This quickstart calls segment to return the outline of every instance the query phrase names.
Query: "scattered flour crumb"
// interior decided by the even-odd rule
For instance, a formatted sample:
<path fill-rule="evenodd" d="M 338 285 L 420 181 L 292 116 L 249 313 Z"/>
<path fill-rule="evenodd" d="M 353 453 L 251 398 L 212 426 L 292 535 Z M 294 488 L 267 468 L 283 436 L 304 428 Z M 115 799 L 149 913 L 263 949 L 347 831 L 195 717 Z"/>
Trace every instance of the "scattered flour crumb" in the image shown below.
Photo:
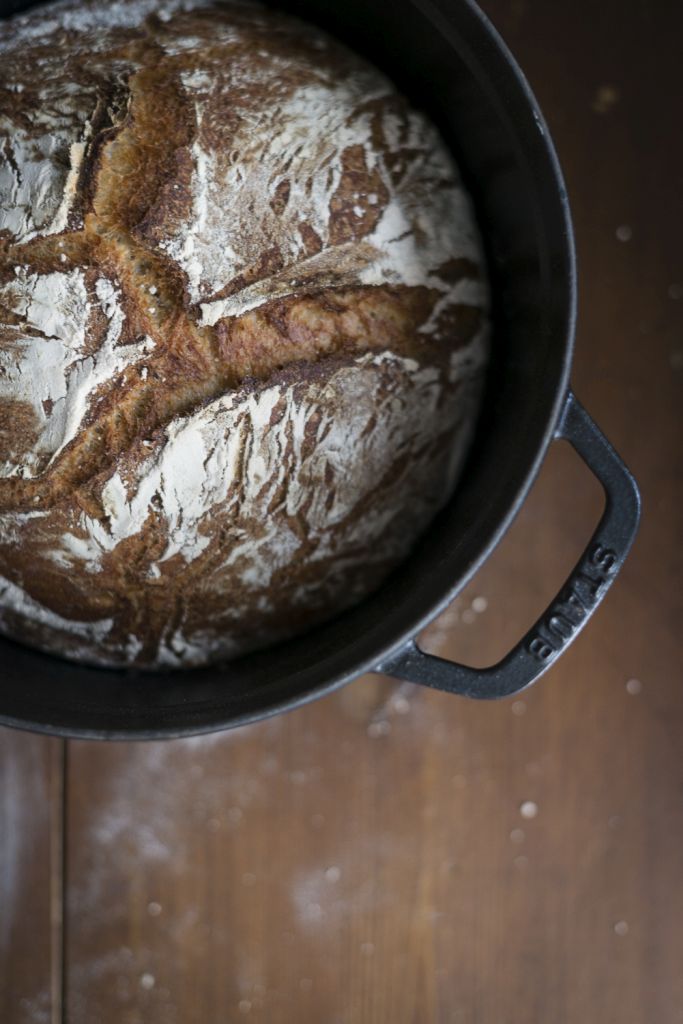
<path fill-rule="evenodd" d="M 614 923 L 614 931 L 618 936 L 622 937 L 626 935 L 629 931 L 629 927 L 626 921 L 621 920 Z"/>
<path fill-rule="evenodd" d="M 626 689 L 629 694 L 634 696 L 639 694 L 642 690 L 642 684 L 640 680 L 636 678 L 630 678 L 626 683 Z"/>
<path fill-rule="evenodd" d="M 391 703 L 391 709 L 397 714 L 408 714 L 411 709 L 410 703 L 404 696 L 398 695 L 393 697 Z"/>
<path fill-rule="evenodd" d="M 633 232 L 631 227 L 627 224 L 623 224 L 618 226 L 616 230 L 616 238 L 621 242 L 627 242 L 631 240 Z"/>
<path fill-rule="evenodd" d="M 148 973 L 144 973 L 140 978 L 140 984 L 142 988 L 146 990 L 150 990 L 154 987 L 155 983 L 155 978 L 152 974 Z"/>
<path fill-rule="evenodd" d="M 532 819 L 536 817 L 538 813 L 538 806 L 534 801 L 528 800 L 522 803 L 519 808 L 521 816 L 526 819 Z"/>
<path fill-rule="evenodd" d="M 315 902 L 309 902 L 306 907 L 303 914 L 304 919 L 308 921 L 317 921 L 322 919 L 323 915 L 323 911 L 321 905 Z"/>
<path fill-rule="evenodd" d="M 601 86 L 597 89 L 592 101 L 591 107 L 596 113 L 603 114 L 609 113 L 619 101 L 620 95 L 619 91 L 615 86 L 607 84 Z"/>

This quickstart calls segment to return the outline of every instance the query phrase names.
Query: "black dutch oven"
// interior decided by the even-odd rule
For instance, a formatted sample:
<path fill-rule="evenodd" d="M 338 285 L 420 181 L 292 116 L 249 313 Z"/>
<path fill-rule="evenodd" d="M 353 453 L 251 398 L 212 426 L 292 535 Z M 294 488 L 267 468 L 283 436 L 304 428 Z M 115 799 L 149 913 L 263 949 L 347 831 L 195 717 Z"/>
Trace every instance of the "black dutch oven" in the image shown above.
<path fill-rule="evenodd" d="M 101 670 L 70 664 L 4 639 L 0 643 L 0 722 L 51 734 L 96 738 L 162 738 L 229 728 L 298 706 L 338 688 L 363 673 L 379 672 L 471 698 L 498 699 L 521 691 L 548 669 L 584 626 L 614 580 L 631 546 L 639 520 L 639 490 L 624 464 L 573 395 L 569 383 L 576 309 L 576 272 L 571 220 L 565 188 L 548 130 L 523 75 L 491 24 L 472 0 L 308 0 L 277 4 L 324 26 L 379 65 L 436 120 L 459 162 L 474 201 L 487 249 L 494 294 L 494 351 L 475 442 L 458 490 L 411 555 L 378 592 L 351 611 L 297 639 L 225 665 L 181 672 L 148 673 Z M 460 591 L 497 545 L 525 498 L 552 440 L 567 439 L 603 485 L 607 506 L 588 546 L 549 610 L 498 665 L 480 671 L 421 652 L 415 637 Z M 0 7 L 4 15 L 30 5 L 14 1 Z"/>

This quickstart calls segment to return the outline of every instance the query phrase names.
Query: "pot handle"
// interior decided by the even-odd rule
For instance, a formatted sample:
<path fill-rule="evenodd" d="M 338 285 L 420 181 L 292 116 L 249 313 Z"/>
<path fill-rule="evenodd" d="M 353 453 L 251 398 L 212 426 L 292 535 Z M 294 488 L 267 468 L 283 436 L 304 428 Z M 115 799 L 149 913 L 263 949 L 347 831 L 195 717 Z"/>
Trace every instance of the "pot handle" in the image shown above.
<path fill-rule="evenodd" d="M 634 479 L 616 452 L 570 390 L 567 396 L 554 438 L 568 440 L 602 485 L 606 496 L 605 511 L 584 553 L 558 595 L 546 611 L 509 654 L 490 668 L 475 669 L 422 652 L 413 640 L 383 661 L 374 671 L 437 689 L 478 699 L 497 699 L 514 695 L 529 686 L 548 669 L 576 637 L 600 603 L 619 572 L 634 540 L 640 517 L 640 495 Z"/>

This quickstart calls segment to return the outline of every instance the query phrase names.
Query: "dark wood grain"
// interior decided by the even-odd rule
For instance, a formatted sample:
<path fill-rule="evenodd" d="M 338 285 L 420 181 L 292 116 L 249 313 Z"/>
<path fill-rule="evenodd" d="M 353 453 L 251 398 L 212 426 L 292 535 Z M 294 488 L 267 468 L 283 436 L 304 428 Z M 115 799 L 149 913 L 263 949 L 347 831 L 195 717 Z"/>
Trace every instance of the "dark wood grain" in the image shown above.
<path fill-rule="evenodd" d="M 62 921 L 62 766 L 63 742 L 0 728 L 0 1021 L 4 1024 L 58 1024 L 61 1020 Z"/>
<path fill-rule="evenodd" d="M 549 1022 L 556 1024 L 675 1024 L 683 1020 L 683 648 L 681 642 L 681 383 L 683 379 L 683 268 L 680 257 L 682 144 L 679 130 L 681 6 L 675 3 L 488 0 L 484 4 L 527 72 L 555 137 L 572 199 L 580 259 L 581 308 L 574 380 L 577 392 L 637 475 L 645 497 L 643 527 L 624 574 L 591 624 L 554 670 L 521 700 L 484 706 L 372 679 L 290 715 L 219 737 L 162 744 L 69 746 L 66 1020 L 71 1024 L 220 1024 L 242 1020 L 371 1024 Z M 599 488 L 568 449 L 557 446 L 514 527 L 476 581 L 423 639 L 429 649 L 482 664 L 501 655 L 543 607 L 576 557 L 600 511 Z M 28 978 L 31 954 L 14 942 L 9 977 Z M 22 907 L 31 907 L 31 892 L 22 888 Z M 36 990 L 27 980 L 19 986 L 27 998 Z"/>

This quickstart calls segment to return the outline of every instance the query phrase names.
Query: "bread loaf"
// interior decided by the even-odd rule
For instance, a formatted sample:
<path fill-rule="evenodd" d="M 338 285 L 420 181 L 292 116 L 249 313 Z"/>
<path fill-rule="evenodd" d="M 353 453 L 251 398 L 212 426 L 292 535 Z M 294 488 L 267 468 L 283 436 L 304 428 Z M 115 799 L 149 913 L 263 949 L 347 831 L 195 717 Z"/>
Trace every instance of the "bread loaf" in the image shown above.
<path fill-rule="evenodd" d="M 403 557 L 453 490 L 471 434 L 487 351 L 487 289 L 476 225 L 456 168 L 434 126 L 404 100 L 382 74 L 316 29 L 248 2 L 119 0 L 109 4 L 60 2 L 0 24 L 0 628 L 5 634 L 66 657 L 105 666 L 186 667 L 229 658 L 309 628 L 369 594 Z"/>

